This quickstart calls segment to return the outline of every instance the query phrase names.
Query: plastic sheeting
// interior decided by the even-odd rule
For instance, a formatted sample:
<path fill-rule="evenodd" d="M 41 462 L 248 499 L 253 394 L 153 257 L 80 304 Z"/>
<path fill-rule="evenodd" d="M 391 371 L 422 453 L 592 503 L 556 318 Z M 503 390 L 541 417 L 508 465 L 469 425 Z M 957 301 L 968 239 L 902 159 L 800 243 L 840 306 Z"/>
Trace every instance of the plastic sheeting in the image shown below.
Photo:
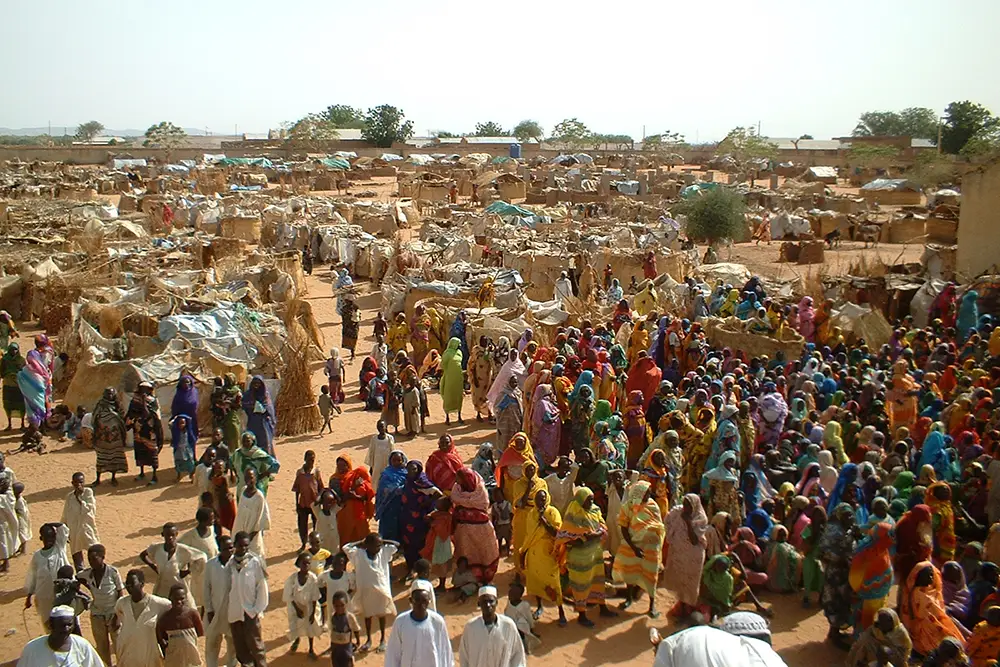
<path fill-rule="evenodd" d="M 341 170 L 350 170 L 350 163 L 345 159 L 338 157 L 333 157 L 331 158 L 324 158 L 320 160 L 320 163 L 329 168 Z"/>
<path fill-rule="evenodd" d="M 218 358 L 226 361 L 247 364 L 251 364 L 257 355 L 258 350 L 243 340 L 238 322 L 236 310 L 229 304 L 222 304 L 219 308 L 197 315 L 174 315 L 162 318 L 159 325 L 158 338 L 162 341 L 170 341 L 176 338 L 185 339 L 193 348 L 206 350 Z"/>
<path fill-rule="evenodd" d="M 770 224 L 770 231 L 772 240 L 782 239 L 790 235 L 796 237 L 811 233 L 812 229 L 810 223 L 807 219 L 784 212 L 771 219 Z"/>

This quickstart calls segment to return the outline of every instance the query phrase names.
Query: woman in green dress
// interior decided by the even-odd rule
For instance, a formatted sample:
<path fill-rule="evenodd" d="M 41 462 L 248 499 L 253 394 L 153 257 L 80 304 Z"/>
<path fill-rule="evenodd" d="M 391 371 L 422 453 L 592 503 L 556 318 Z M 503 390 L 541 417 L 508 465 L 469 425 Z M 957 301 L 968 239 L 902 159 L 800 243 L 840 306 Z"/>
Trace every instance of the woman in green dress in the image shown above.
<path fill-rule="evenodd" d="M 222 413 L 221 426 L 223 433 L 223 439 L 230 452 L 236 452 L 240 446 L 240 438 L 242 431 L 241 415 L 242 409 L 242 394 L 235 374 L 227 373 L 224 378 L 220 411 Z M 240 472 L 239 480 L 242 480 L 242 473 Z"/>
<path fill-rule="evenodd" d="M 256 438 L 252 432 L 244 432 L 241 438 L 241 446 L 231 456 L 232 467 L 237 475 L 237 486 L 238 494 L 242 494 L 244 487 L 244 473 L 249 468 L 253 468 L 256 473 L 256 486 L 265 496 L 270 482 L 279 469 L 280 465 L 276 459 L 256 444 Z"/>

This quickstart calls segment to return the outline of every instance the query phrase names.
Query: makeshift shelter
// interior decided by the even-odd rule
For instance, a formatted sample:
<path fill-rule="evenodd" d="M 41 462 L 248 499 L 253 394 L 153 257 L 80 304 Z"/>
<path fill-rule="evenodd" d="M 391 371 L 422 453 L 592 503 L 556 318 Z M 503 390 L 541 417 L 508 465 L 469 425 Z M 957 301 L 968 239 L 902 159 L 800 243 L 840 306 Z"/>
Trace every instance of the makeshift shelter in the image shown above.
<path fill-rule="evenodd" d="M 838 177 L 837 168 L 830 166 L 814 166 L 807 169 L 801 176 L 802 180 L 809 182 L 818 182 L 827 184 L 836 185 Z"/>
<path fill-rule="evenodd" d="M 917 183 L 904 179 L 883 179 L 870 181 L 861 187 L 859 193 L 866 201 L 883 205 L 920 205 L 922 201 L 922 190 Z"/>
<path fill-rule="evenodd" d="M 870 349 L 878 349 L 884 344 L 888 342 L 893 330 L 891 326 L 882 313 L 869 305 L 861 305 L 847 302 L 834 311 L 831 317 L 832 326 L 839 327 L 849 343 L 854 344 L 863 339 Z"/>

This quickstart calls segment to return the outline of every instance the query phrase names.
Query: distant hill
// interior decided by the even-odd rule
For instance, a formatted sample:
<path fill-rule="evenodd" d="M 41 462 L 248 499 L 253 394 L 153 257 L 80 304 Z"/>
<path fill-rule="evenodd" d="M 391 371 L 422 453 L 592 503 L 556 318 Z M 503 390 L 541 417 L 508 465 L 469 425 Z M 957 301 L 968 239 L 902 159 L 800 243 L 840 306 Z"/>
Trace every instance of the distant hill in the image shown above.
<path fill-rule="evenodd" d="M 0 127 L 0 135 L 25 136 L 35 136 L 49 134 L 49 127 L 13 128 Z M 143 136 L 146 130 L 134 129 L 123 129 L 105 128 L 101 134 L 105 136 L 132 137 Z M 53 136 L 71 135 L 75 134 L 77 126 L 59 126 L 53 125 L 51 131 Z M 205 128 L 183 128 L 187 134 L 193 136 L 205 136 Z"/>

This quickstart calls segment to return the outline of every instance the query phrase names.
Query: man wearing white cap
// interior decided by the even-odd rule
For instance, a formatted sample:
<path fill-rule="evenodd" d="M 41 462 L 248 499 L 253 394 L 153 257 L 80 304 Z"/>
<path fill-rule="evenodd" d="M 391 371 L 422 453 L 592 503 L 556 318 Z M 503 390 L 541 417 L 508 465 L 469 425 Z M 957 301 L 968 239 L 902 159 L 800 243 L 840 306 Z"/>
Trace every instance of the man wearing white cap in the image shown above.
<path fill-rule="evenodd" d="M 75 667 L 105 667 L 97 652 L 85 638 L 72 634 L 75 622 L 75 613 L 72 607 L 61 605 L 52 608 L 48 619 L 51 630 L 49 635 L 35 638 L 26 644 L 17 663 L 17 667 L 57 667 L 67 665 Z"/>
<path fill-rule="evenodd" d="M 385 654 L 385 667 L 454 667 L 454 658 L 446 624 L 442 616 L 429 609 L 432 584 L 425 580 L 417 580 L 410 593 L 411 610 L 399 614 L 393 624 Z"/>
<path fill-rule="evenodd" d="M 497 614 L 497 589 L 492 586 L 482 586 L 478 592 L 478 604 L 482 615 L 472 619 L 465 625 L 460 644 L 459 663 L 461 667 L 525 667 L 526 660 L 522 642 L 515 622 L 507 616 Z"/>

